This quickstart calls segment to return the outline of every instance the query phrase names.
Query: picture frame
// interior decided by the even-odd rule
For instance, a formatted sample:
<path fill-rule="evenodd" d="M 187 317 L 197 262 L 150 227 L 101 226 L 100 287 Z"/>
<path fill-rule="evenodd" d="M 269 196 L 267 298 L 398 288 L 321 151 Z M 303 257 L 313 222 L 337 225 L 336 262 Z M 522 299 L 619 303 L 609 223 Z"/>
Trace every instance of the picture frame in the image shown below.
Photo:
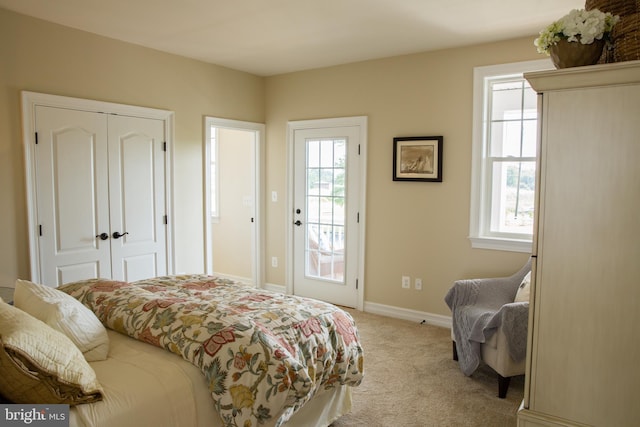
<path fill-rule="evenodd" d="M 395 137 L 393 140 L 393 181 L 399 181 L 442 182 L 443 144 L 443 136 L 417 136 L 413 137 Z"/>

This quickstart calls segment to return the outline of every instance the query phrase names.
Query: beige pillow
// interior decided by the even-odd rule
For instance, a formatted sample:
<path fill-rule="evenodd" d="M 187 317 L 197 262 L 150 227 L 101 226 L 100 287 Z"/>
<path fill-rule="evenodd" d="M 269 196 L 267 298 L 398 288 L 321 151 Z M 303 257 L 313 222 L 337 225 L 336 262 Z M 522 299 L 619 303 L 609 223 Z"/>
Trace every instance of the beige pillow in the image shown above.
<path fill-rule="evenodd" d="M 98 361 L 107 359 L 109 345 L 108 335 L 105 328 L 93 312 L 73 297 L 57 289 L 23 280 L 17 280 L 14 295 L 14 306 L 26 312 L 66 335 L 80 350 L 87 361 Z"/>
<path fill-rule="evenodd" d="M 6 303 L 0 301 L 0 394 L 14 403 L 55 404 L 67 404 L 72 405 L 102 400 L 102 389 L 93 370 L 77 347 L 63 334 L 53 329 L 41 321 Z"/>
<path fill-rule="evenodd" d="M 519 286 L 518 290 L 516 294 L 514 302 L 529 302 L 530 298 L 530 293 L 531 271 L 523 279 L 523 280 Z"/>

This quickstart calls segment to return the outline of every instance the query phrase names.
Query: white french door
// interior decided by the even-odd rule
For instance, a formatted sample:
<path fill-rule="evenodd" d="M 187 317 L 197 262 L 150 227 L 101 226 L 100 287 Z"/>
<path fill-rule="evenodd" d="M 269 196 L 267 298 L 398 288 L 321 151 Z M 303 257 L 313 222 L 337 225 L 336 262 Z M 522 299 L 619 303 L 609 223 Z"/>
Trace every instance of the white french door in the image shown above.
<path fill-rule="evenodd" d="M 306 122 L 300 129 L 295 129 L 296 122 L 290 123 L 295 128 L 291 132 L 293 156 L 293 194 L 291 226 L 292 230 L 292 290 L 294 294 L 318 299 L 350 307 L 358 307 L 361 282 L 361 222 L 365 218 L 361 209 L 361 179 L 363 135 L 366 131 L 361 125 L 343 125 L 330 121 L 321 120 Z"/>
<path fill-rule="evenodd" d="M 29 199 L 32 235 L 32 279 L 53 287 L 76 280 L 99 277 L 130 281 L 168 274 L 168 236 L 167 225 L 165 121 L 161 119 L 135 117 L 39 105 L 34 105 L 32 121 L 35 142 L 27 145 Z"/>

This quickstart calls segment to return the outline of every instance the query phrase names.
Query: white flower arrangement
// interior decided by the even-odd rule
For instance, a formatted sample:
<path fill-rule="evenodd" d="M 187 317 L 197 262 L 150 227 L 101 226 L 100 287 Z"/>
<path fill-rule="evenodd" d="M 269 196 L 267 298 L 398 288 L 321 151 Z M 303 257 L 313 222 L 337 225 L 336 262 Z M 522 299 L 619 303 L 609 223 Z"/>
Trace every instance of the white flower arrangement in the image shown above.
<path fill-rule="evenodd" d="M 583 44 L 591 44 L 596 40 L 607 39 L 615 24 L 619 21 L 620 17 L 612 15 L 611 13 L 604 13 L 597 9 L 587 11 L 582 9 L 574 9 L 568 14 L 548 26 L 540 32 L 540 36 L 535 39 L 534 43 L 539 53 L 549 54 L 550 47 L 558 43 L 560 40 L 565 39 L 570 42 L 579 42 Z"/>

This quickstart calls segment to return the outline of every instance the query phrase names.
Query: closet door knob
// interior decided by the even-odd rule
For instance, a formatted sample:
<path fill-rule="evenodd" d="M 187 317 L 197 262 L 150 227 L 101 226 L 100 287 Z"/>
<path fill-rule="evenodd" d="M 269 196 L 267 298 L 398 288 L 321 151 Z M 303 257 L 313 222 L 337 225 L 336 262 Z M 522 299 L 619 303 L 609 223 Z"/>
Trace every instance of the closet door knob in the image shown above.
<path fill-rule="evenodd" d="M 109 237 L 110 236 L 106 233 L 102 233 L 100 234 L 95 236 L 97 239 L 98 237 L 102 240 L 107 240 Z"/>
<path fill-rule="evenodd" d="M 116 239 L 117 239 L 125 235 L 130 234 L 127 232 L 122 233 L 116 232 L 115 231 L 112 235 L 113 238 Z"/>

